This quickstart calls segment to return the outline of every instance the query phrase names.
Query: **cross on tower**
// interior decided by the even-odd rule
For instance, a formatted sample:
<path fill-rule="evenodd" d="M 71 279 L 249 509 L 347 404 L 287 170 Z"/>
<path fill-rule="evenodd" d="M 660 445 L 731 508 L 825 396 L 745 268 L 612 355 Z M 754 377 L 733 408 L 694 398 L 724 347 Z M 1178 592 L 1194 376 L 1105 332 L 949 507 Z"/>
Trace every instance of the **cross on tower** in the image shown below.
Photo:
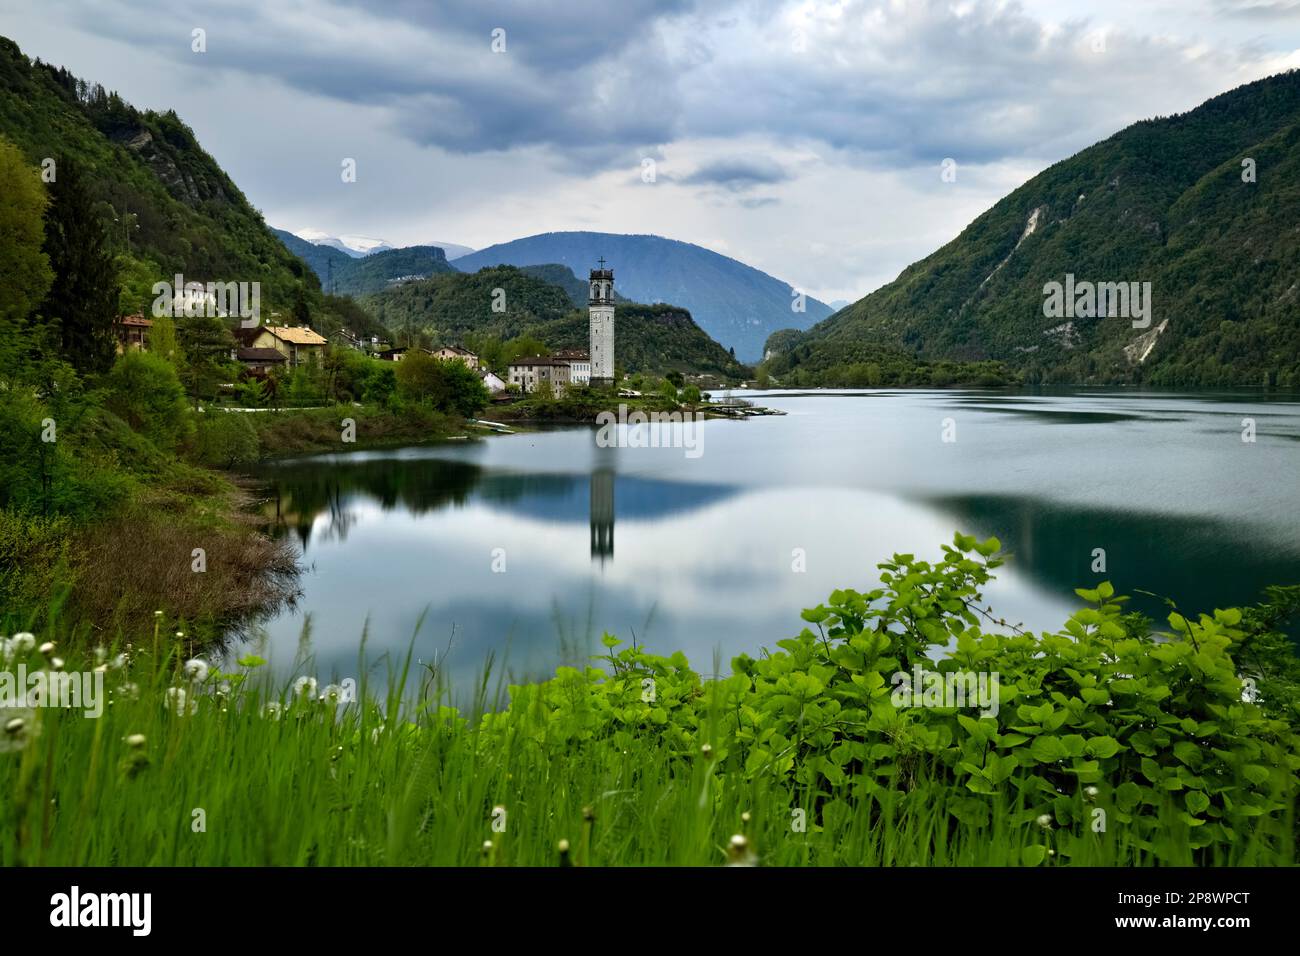
<path fill-rule="evenodd" d="M 602 255 L 598 260 L 600 267 L 603 272 L 606 259 Z"/>

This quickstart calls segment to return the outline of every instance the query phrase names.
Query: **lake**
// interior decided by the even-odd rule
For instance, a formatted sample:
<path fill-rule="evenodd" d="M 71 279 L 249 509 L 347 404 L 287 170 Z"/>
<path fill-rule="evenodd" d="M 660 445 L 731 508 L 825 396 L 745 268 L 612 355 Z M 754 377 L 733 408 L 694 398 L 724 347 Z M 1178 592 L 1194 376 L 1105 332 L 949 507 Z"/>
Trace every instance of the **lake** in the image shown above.
<path fill-rule="evenodd" d="M 1173 598 L 1186 614 L 1255 600 L 1264 585 L 1300 582 L 1300 397 L 1226 393 L 1043 389 L 1031 390 L 740 392 L 786 416 L 702 423 L 699 447 L 598 447 L 594 428 L 571 428 L 404 449 L 322 455 L 273 463 L 259 473 L 270 489 L 267 528 L 298 543 L 305 567 L 300 601 L 263 623 L 254 644 L 281 674 L 303 669 L 293 661 L 308 621 L 314 673 L 322 680 L 356 675 L 360 635 L 367 633 L 367 659 L 404 654 L 413 637 L 416 660 L 438 663 L 455 687 L 467 687 L 493 654 L 495 671 L 514 681 L 542 676 L 598 650 L 603 631 L 666 653 L 681 649 L 704 674 L 801 630 L 800 609 L 818 604 L 838 586 L 867 590 L 877 582 L 875 565 L 897 551 L 938 558 L 954 532 L 998 536 L 1011 556 L 986 595 L 997 614 L 1037 630 L 1056 629 L 1079 603 L 1072 590 L 1110 579 L 1122 594 L 1140 588 Z M 1136 597 L 1133 605 L 1163 619 L 1160 601 Z M 1096 549 L 1104 550 L 1107 574 L 1093 572 Z M 1255 441 L 1243 441 L 1243 418 L 1254 422 Z"/>

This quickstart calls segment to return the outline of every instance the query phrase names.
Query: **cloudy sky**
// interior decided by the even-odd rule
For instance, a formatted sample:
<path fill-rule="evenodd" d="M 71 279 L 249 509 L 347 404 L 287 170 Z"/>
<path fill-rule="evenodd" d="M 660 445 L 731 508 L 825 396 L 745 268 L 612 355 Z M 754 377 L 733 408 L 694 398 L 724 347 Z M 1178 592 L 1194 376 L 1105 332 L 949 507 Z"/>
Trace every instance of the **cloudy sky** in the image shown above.
<path fill-rule="evenodd" d="M 858 298 L 949 239 L 997 199 L 1047 166 L 1140 118 L 1183 111 L 1244 82 L 1300 65 L 1300 0 L 960 0 L 804 0 L 569 0 L 0 0 L 0 31 L 35 55 L 117 90 L 140 108 L 175 109 L 274 226 L 380 237 L 395 245 L 442 241 L 479 247 L 539 232 L 576 229 L 665 235 L 734 256 L 825 300 Z M 355 158 L 357 182 L 342 182 L 341 163 Z M 956 162 L 955 183 L 940 176 L 945 158 Z M 193 52 L 195 29 L 205 30 L 206 52 Z"/>

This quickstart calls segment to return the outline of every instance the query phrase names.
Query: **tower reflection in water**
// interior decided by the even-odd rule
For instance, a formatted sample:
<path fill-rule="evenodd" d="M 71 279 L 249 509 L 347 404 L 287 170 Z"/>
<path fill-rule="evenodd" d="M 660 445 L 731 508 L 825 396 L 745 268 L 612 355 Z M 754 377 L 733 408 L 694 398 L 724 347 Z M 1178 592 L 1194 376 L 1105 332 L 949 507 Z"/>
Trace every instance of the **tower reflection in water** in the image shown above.
<path fill-rule="evenodd" d="M 614 524 L 615 516 L 614 493 L 614 474 L 612 469 L 599 469 L 592 472 L 590 479 L 590 546 L 592 561 L 599 560 L 602 567 L 607 559 L 612 560 L 614 552 Z"/>

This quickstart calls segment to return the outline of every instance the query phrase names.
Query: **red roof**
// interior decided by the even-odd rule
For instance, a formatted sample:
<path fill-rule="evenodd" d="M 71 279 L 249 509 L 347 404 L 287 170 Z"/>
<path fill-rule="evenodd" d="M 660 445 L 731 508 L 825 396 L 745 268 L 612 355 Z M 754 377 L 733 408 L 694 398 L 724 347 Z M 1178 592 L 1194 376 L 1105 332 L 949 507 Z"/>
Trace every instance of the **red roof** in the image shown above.
<path fill-rule="evenodd" d="M 119 318 L 119 324 L 125 326 L 144 327 L 148 327 L 152 326 L 152 320 L 143 317 L 141 314 L 132 314 L 134 315 L 124 316 Z"/>

